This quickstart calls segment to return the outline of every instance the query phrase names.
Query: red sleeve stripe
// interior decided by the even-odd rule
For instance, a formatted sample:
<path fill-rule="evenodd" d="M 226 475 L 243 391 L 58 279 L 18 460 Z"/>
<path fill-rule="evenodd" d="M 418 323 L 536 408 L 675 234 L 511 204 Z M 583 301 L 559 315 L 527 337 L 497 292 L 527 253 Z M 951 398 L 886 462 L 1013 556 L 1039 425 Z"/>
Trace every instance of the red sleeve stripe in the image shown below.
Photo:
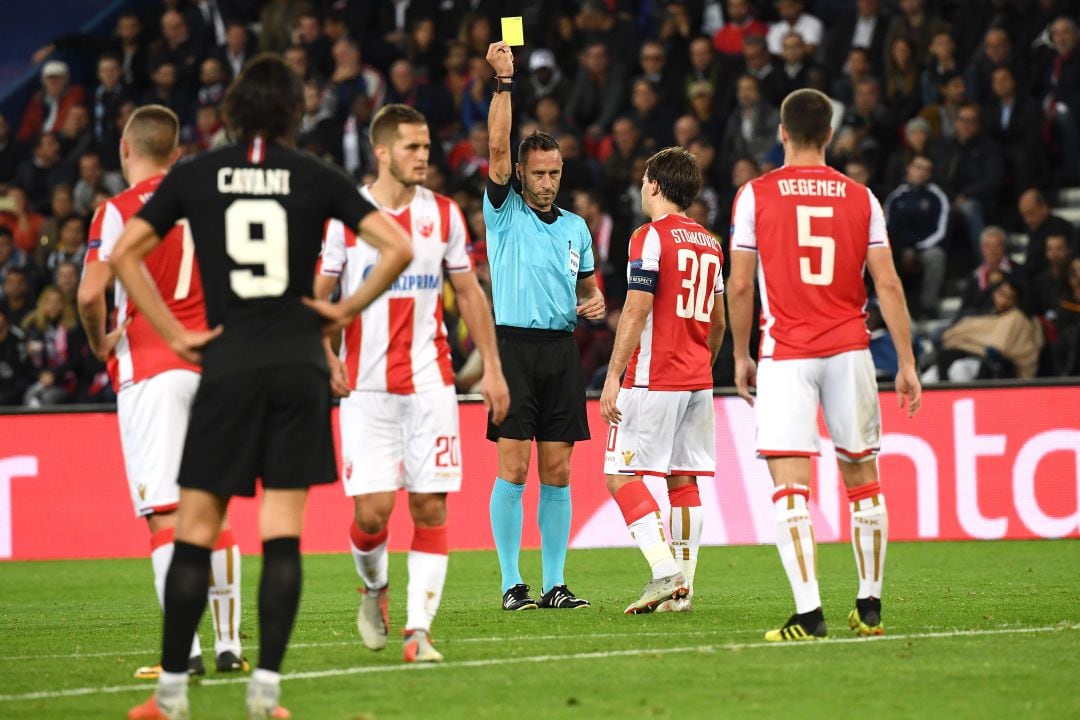
<path fill-rule="evenodd" d="M 847 489 L 848 498 L 850 502 L 856 502 L 879 495 L 881 493 L 880 482 L 874 482 Z"/>

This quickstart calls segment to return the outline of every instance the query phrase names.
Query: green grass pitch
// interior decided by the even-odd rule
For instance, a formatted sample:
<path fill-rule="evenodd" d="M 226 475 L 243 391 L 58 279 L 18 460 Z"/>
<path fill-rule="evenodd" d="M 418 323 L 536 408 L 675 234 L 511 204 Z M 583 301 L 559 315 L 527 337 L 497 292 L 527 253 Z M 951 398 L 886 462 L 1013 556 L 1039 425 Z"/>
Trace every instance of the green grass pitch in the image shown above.
<path fill-rule="evenodd" d="M 819 562 L 829 641 L 778 646 L 762 642 L 762 632 L 786 620 L 792 603 L 774 547 L 703 548 L 692 614 L 625 617 L 621 611 L 646 581 L 646 565 L 636 550 L 571 551 L 568 567 L 571 588 L 595 604 L 590 610 L 507 613 L 499 609 L 497 562 L 493 552 L 453 552 L 448 582 L 434 635 L 447 661 L 438 667 L 404 666 L 397 638 L 380 654 L 362 648 L 355 627 L 357 579 L 348 555 L 305 556 L 305 589 L 292 647 L 286 657 L 283 702 L 298 720 L 362 720 L 398 718 L 825 718 L 1080 718 L 1080 541 L 895 544 L 889 546 L 884 606 L 885 638 L 854 640 L 844 623 L 856 590 L 853 555 L 848 545 L 821 546 Z M 133 668 L 156 660 L 160 626 L 148 560 L 0 563 L 0 719 L 119 718 L 151 692 L 152 684 L 132 679 Z M 211 671 L 191 692 L 193 718 L 243 718 L 243 680 Z M 257 655 L 255 606 L 259 559 L 244 557 L 246 654 Z M 396 633 L 404 619 L 405 557 L 391 558 L 391 618 Z M 525 579 L 539 585 L 539 552 L 523 555 Z M 204 617 L 203 648 L 212 648 L 210 624 Z"/>

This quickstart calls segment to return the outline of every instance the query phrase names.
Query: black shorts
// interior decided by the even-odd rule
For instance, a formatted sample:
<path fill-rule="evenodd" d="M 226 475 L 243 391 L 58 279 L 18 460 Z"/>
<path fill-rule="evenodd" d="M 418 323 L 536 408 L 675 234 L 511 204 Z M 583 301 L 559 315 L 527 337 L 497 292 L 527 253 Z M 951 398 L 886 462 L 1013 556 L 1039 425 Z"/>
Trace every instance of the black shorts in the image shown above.
<path fill-rule="evenodd" d="M 203 490 L 222 496 L 254 496 L 257 478 L 261 478 L 264 489 L 295 489 L 334 482 L 337 477 L 331 422 L 331 399 L 327 373 L 309 364 L 274 366 L 202 379 L 194 400 L 179 473 L 180 487 Z"/>
<path fill-rule="evenodd" d="M 570 333 L 498 326 L 496 330 L 499 353 L 511 400 L 508 415 L 500 425 L 493 425 L 489 420 L 487 438 L 492 441 L 502 438 L 526 440 L 573 442 L 590 439 L 586 410 L 584 375 L 577 346 Z"/>

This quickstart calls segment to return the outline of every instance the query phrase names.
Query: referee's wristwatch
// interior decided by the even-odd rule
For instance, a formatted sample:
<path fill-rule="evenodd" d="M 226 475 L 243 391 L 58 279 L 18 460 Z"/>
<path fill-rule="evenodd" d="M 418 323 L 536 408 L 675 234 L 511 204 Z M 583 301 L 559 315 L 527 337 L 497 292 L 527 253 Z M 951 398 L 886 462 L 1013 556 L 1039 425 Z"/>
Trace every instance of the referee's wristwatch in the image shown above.
<path fill-rule="evenodd" d="M 513 91 L 513 76 L 496 76 L 496 81 L 494 91 L 496 93 Z"/>

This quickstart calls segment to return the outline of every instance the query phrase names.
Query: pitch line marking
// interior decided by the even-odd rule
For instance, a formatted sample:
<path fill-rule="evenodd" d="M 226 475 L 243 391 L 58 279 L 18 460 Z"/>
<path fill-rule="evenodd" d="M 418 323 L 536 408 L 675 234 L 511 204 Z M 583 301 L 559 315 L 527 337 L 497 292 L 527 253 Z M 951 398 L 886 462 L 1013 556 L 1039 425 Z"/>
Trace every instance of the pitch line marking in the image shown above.
<path fill-rule="evenodd" d="M 765 648 L 820 648 L 838 644 L 887 642 L 892 641 L 1055 632 L 1080 629 L 1080 626 L 1070 624 L 1038 627 L 965 630 L 889 635 L 870 638 L 849 637 L 832 639 L 822 642 L 773 643 L 764 641 L 645 649 L 641 648 L 561 654 L 550 654 L 510 658 L 488 658 L 436 664 L 403 664 L 372 666 L 362 666 L 285 674 L 283 680 L 313 680 L 353 675 L 447 670 L 518 664 L 533 664 L 561 660 L 583 660 L 655 655 L 698 653 L 710 653 Z M 18 694 L 0 695 L 0 702 L 9 702 L 87 696 L 152 690 L 153 685 L 148 683 L 80 688 Z M 221 686 L 247 683 L 250 679 L 246 677 L 203 680 L 197 684 L 204 686 Z"/>
<path fill-rule="evenodd" d="M 726 632 L 722 630 L 706 630 L 702 631 L 615 633 L 569 634 L 547 635 L 526 635 L 491 637 L 438 638 L 440 644 L 513 642 L 530 640 L 549 641 L 569 639 L 607 639 L 641 637 L 671 637 L 713 635 Z M 42 659 L 73 659 L 103 657 L 118 657 L 142 655 L 153 655 L 160 652 L 160 647 L 151 649 L 131 650 L 108 652 L 53 654 L 41 654 L 10 656 L 0 656 L 0 662 Z M 289 643 L 289 649 L 337 647 L 355 645 L 360 647 L 359 638 L 351 640 L 299 643 Z"/>

